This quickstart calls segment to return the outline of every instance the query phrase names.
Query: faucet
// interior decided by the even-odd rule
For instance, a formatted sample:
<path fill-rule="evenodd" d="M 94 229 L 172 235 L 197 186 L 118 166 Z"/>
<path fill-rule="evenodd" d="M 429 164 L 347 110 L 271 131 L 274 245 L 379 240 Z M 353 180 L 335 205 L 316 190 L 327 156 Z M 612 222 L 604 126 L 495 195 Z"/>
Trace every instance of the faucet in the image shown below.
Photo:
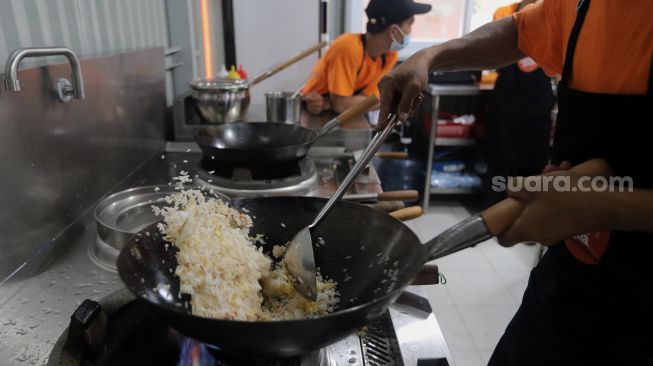
<path fill-rule="evenodd" d="M 32 48 L 20 48 L 13 51 L 9 57 L 5 66 L 5 87 L 7 91 L 12 91 L 17 92 L 21 90 L 20 80 L 18 78 L 18 67 L 23 58 L 63 55 L 68 59 L 72 69 L 72 78 L 74 86 L 67 90 L 67 94 L 73 95 L 76 99 L 85 99 L 84 83 L 80 63 L 77 57 L 71 49 L 63 47 L 34 47 Z"/>

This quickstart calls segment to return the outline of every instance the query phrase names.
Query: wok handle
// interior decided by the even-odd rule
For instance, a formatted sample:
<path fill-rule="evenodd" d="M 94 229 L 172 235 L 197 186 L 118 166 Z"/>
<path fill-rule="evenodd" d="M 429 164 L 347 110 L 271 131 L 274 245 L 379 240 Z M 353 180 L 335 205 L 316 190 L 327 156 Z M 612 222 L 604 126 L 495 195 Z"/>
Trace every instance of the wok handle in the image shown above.
<path fill-rule="evenodd" d="M 383 159 L 391 159 L 404 160 L 408 158 L 408 153 L 406 152 L 397 152 L 391 151 L 389 152 L 378 152 L 375 156 L 375 157 Z"/>
<path fill-rule="evenodd" d="M 418 192 L 415 190 L 401 190 L 397 191 L 391 191 L 379 193 L 377 195 L 377 201 L 412 201 L 418 199 Z"/>
<path fill-rule="evenodd" d="M 254 77 L 248 86 L 252 86 L 259 83 L 280 71 L 297 62 L 312 54 L 327 45 L 327 41 L 323 41 L 307 49 L 302 51 L 283 62 L 260 74 Z"/>
<path fill-rule="evenodd" d="M 370 109 L 375 106 L 378 102 L 378 100 L 374 94 L 373 94 L 368 97 L 352 106 L 351 106 L 346 110 L 325 124 L 318 132 L 316 138 L 317 139 L 325 135 L 341 125 L 348 122 L 354 118 Z"/>
<path fill-rule="evenodd" d="M 405 221 L 417 218 L 423 215 L 423 209 L 419 206 L 411 206 L 388 213 L 392 216 L 402 221 Z"/>
<path fill-rule="evenodd" d="M 439 283 L 439 272 L 437 264 L 425 264 L 422 268 L 417 274 L 412 281 L 411 285 L 433 285 Z"/>
<path fill-rule="evenodd" d="M 336 118 L 341 124 L 345 124 L 354 118 L 366 112 L 378 104 L 378 98 L 373 94 L 363 100 L 350 107 L 346 110 L 339 114 Z"/>

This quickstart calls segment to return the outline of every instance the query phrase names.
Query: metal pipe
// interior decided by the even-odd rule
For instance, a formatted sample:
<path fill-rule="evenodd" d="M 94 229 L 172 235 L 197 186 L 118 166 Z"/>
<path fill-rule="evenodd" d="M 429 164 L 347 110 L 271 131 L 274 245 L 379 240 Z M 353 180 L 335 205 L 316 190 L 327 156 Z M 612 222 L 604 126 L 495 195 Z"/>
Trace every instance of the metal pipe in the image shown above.
<path fill-rule="evenodd" d="M 72 69 L 73 95 L 76 99 L 84 99 L 85 95 L 83 77 L 80 63 L 77 57 L 71 49 L 63 47 L 34 47 L 32 48 L 20 48 L 13 51 L 9 57 L 5 66 L 5 87 L 7 91 L 12 91 L 16 92 L 21 91 L 20 81 L 18 77 L 18 69 L 21 61 L 25 58 L 35 57 L 56 56 L 58 55 L 67 57 Z"/>

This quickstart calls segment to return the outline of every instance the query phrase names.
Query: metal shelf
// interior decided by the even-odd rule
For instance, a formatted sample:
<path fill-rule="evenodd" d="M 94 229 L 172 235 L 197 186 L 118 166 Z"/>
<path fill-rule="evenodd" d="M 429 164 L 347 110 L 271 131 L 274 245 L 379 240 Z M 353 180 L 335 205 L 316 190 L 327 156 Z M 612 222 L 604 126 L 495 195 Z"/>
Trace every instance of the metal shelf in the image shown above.
<path fill-rule="evenodd" d="M 469 138 L 455 138 L 439 137 L 435 139 L 435 146 L 470 146 L 475 144 L 476 143 L 475 139 Z"/>
<path fill-rule="evenodd" d="M 448 195 L 461 194 L 476 194 L 480 193 L 480 190 L 476 189 L 462 188 L 445 188 L 431 187 L 430 190 L 430 194 Z"/>

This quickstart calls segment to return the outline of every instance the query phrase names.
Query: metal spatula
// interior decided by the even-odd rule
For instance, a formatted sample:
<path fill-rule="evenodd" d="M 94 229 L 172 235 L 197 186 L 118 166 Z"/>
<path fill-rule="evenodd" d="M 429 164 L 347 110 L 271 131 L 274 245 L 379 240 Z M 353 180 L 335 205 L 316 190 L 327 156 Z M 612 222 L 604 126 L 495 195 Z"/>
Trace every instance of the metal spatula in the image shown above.
<path fill-rule="evenodd" d="M 293 277 L 295 287 L 305 298 L 315 301 L 317 298 L 317 292 L 316 269 L 312 241 L 311 230 L 320 223 L 329 212 L 335 203 L 342 198 L 354 182 L 356 178 L 367 165 L 384 141 L 392 131 L 397 122 L 396 115 L 392 115 L 386 127 L 381 132 L 377 133 L 338 188 L 318 214 L 312 223 L 298 232 L 289 244 L 283 260 L 285 266 L 289 274 Z"/>

